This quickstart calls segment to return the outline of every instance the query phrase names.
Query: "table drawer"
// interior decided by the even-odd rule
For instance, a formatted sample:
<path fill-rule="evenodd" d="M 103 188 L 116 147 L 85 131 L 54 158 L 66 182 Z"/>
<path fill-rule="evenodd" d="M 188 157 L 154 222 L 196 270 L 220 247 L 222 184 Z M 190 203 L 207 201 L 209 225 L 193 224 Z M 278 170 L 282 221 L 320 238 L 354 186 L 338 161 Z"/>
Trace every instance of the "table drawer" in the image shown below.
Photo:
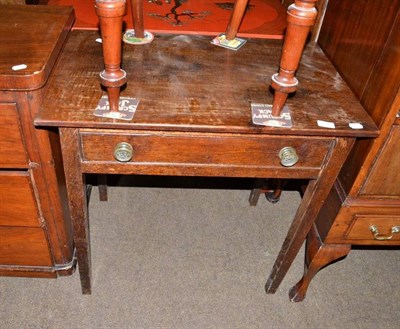
<path fill-rule="evenodd" d="M 19 122 L 18 112 L 15 104 L 8 104 L 0 103 L 0 168 L 28 168 L 28 160 L 22 136 L 21 128 Z"/>
<path fill-rule="evenodd" d="M 21 172 L 17 171 L 0 171 L 0 225 L 19 226 L 31 226 L 38 227 L 40 224 L 37 206 L 29 173 L 25 171 Z"/>
<path fill-rule="evenodd" d="M 159 174 L 179 174 L 179 170 L 185 167 L 185 174 L 211 174 L 216 171 L 220 175 L 227 171 L 232 176 L 244 174 L 240 170 L 246 170 L 246 175 L 260 176 L 266 170 L 274 170 L 275 175 L 279 175 L 281 169 L 296 171 L 297 178 L 314 176 L 318 175 L 328 151 L 335 141 L 331 138 L 302 138 L 287 136 L 267 136 L 220 134 L 139 132 L 117 133 L 110 131 L 81 131 L 82 155 L 83 163 L 98 162 L 109 163 L 110 167 L 114 164 L 121 164 L 115 157 L 114 153 L 118 144 L 122 142 L 130 145 L 133 153 L 132 158 L 122 165 L 135 167 L 140 173 Z M 295 149 L 298 157 L 297 163 L 290 167 L 284 167 L 279 156 L 280 151 L 287 146 Z"/>
<path fill-rule="evenodd" d="M 52 266 L 52 262 L 46 237 L 43 229 L 39 228 L 9 227 L 0 227 L 0 265 L 41 266 Z"/>

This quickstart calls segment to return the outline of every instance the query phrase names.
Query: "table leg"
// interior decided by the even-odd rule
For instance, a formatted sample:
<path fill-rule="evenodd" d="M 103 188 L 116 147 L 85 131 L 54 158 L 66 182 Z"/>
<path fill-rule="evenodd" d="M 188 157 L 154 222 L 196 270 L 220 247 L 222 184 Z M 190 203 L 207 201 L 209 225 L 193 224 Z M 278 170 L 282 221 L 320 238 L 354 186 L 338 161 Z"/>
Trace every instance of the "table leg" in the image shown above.
<path fill-rule="evenodd" d="M 81 282 L 82 294 L 91 294 L 91 263 L 90 250 L 89 227 L 87 205 L 87 199 L 85 179 L 81 169 L 81 163 L 80 154 L 78 147 L 80 143 L 79 138 L 78 129 L 72 128 L 60 128 L 60 138 L 64 167 L 70 212 L 73 230 L 74 241 L 76 250 L 78 266 Z"/>
<path fill-rule="evenodd" d="M 227 40 L 231 40 L 235 39 L 236 36 L 240 25 L 244 16 L 246 9 L 248 1 L 249 0 L 236 0 L 234 4 L 233 12 L 232 12 L 225 35 Z"/>
<path fill-rule="evenodd" d="M 145 36 L 144 30 L 143 13 L 143 0 L 131 0 L 131 5 L 133 22 L 133 26 L 135 31 L 135 36 L 138 38 L 142 38 L 142 40 Z"/>
<path fill-rule="evenodd" d="M 307 237 L 305 261 L 305 265 L 304 274 L 300 281 L 296 285 L 290 289 L 289 296 L 290 301 L 295 302 L 300 302 L 305 298 L 307 290 L 311 281 L 320 269 L 335 261 L 348 255 L 351 250 L 351 245 L 347 244 L 324 244 L 315 225 L 313 227 L 310 231 Z"/>
<path fill-rule="evenodd" d="M 305 192 L 301 203 L 294 218 L 267 282 L 265 288 L 267 293 L 275 293 L 290 267 L 307 236 L 321 208 L 329 193 L 344 162 L 354 143 L 354 138 L 337 138 L 334 145 L 327 158 L 318 178 L 310 181 Z"/>

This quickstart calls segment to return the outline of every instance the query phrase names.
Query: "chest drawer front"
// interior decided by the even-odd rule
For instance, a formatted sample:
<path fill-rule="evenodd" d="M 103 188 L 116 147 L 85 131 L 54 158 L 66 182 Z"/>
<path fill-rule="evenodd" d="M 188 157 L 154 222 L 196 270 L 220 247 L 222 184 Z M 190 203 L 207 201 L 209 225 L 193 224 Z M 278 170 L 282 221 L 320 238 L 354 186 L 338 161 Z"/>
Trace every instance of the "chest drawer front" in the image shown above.
<path fill-rule="evenodd" d="M 48 246 L 46 237 L 43 230 L 39 228 L 9 227 L 0 227 L 0 265 L 41 266 L 52 266 L 52 262 Z"/>
<path fill-rule="evenodd" d="M 191 167 L 201 168 L 211 167 L 230 168 L 232 174 L 236 173 L 233 169 L 245 168 L 247 172 L 251 172 L 252 167 L 255 171 L 265 169 L 272 169 L 277 171 L 281 169 L 306 171 L 306 175 L 317 175 L 332 144 L 334 139 L 295 138 L 286 136 L 243 136 L 223 134 L 179 133 L 154 133 L 134 132 L 125 134 L 108 132 L 81 132 L 82 152 L 83 162 L 98 162 L 119 163 L 114 156 L 116 146 L 122 142 L 129 144 L 133 153 L 132 159 L 122 165 L 128 166 L 155 167 Z M 279 154 L 282 149 L 289 146 L 296 150 L 298 162 L 287 169 L 281 165 Z"/>
<path fill-rule="evenodd" d="M 397 229 L 400 229 L 400 204 L 395 205 L 386 203 L 386 205 L 378 205 L 373 202 L 368 205 L 360 205 L 347 207 L 343 207 L 340 211 L 335 221 L 335 228 L 330 231 L 326 239 L 326 243 L 347 243 L 357 245 L 400 245 L 400 231 L 396 233 Z"/>
<path fill-rule="evenodd" d="M 28 168 L 28 160 L 22 136 L 17 109 L 15 104 L 0 104 L 0 168 Z"/>
<path fill-rule="evenodd" d="M 0 171 L 0 225 L 19 226 L 33 226 L 38 227 L 40 224 L 38 211 L 34 194 L 29 174 L 28 172 L 14 172 Z"/>
<path fill-rule="evenodd" d="M 384 243 L 388 241 L 400 243 L 400 216 L 389 216 L 369 215 L 365 214 L 361 215 L 357 213 L 354 217 L 353 225 L 349 229 L 346 235 L 346 239 L 357 240 L 363 240 L 368 239 L 373 241 L 377 243 Z"/>

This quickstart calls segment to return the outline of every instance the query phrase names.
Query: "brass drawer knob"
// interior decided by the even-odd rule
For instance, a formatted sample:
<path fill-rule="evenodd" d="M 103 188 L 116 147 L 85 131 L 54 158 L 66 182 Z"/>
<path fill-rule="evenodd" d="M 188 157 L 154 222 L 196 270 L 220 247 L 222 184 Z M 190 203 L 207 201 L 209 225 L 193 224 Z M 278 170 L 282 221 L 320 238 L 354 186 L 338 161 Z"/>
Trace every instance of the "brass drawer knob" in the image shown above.
<path fill-rule="evenodd" d="M 279 155 L 280 161 L 281 159 L 280 164 L 285 167 L 289 167 L 293 166 L 297 163 L 299 159 L 295 149 L 292 147 L 285 147 L 280 150 Z"/>
<path fill-rule="evenodd" d="M 127 162 L 131 160 L 133 156 L 133 149 L 131 145 L 129 143 L 125 142 L 120 142 L 115 146 L 114 153 L 114 157 L 117 161 L 122 162 Z"/>
<path fill-rule="evenodd" d="M 375 225 L 371 225 L 369 228 L 369 229 L 373 234 L 374 239 L 377 240 L 381 241 L 390 240 L 392 239 L 394 234 L 400 233 L 400 226 L 394 226 L 392 227 L 390 232 L 388 235 L 384 235 L 380 234 L 380 233 L 377 226 Z"/>

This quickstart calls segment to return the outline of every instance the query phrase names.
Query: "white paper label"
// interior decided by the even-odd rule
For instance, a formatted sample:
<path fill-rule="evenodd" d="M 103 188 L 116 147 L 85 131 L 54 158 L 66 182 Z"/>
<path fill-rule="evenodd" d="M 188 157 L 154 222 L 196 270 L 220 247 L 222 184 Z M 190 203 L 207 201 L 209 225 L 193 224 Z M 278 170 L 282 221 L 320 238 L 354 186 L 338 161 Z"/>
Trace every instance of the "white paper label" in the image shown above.
<path fill-rule="evenodd" d="M 353 129 L 362 129 L 364 128 L 362 124 L 358 123 L 349 123 L 349 127 Z"/>
<path fill-rule="evenodd" d="M 321 120 L 317 120 L 318 127 L 319 126 L 325 128 L 335 129 L 335 124 L 333 122 L 329 122 Z"/>
<path fill-rule="evenodd" d="M 27 68 L 27 65 L 25 64 L 20 64 L 18 65 L 12 66 L 12 70 L 15 71 L 17 71 L 22 70 Z"/>

